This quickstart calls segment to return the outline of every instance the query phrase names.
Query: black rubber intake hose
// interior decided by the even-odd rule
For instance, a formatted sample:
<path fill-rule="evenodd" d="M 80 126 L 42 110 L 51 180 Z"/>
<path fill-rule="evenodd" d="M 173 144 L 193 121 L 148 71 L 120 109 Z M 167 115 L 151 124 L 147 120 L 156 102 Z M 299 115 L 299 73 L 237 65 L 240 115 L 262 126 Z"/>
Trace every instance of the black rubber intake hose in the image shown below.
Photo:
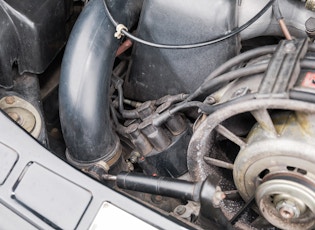
<path fill-rule="evenodd" d="M 60 86 L 59 90 L 60 112 L 60 118 L 62 129 L 68 152 L 68 159 L 79 164 L 88 164 L 101 160 L 108 161 L 112 158 L 119 141 L 111 126 L 109 100 L 109 90 L 112 70 L 116 51 L 119 45 L 119 41 L 114 37 L 115 29 L 107 17 L 104 10 L 103 0 L 91 0 L 86 6 L 76 22 L 69 39 L 62 62 Z M 133 0 L 120 0 L 118 1 L 108 1 L 108 5 L 113 13 L 121 22 L 127 24 L 129 29 L 134 25 L 138 18 L 142 4 L 142 0 L 137 1 Z"/>

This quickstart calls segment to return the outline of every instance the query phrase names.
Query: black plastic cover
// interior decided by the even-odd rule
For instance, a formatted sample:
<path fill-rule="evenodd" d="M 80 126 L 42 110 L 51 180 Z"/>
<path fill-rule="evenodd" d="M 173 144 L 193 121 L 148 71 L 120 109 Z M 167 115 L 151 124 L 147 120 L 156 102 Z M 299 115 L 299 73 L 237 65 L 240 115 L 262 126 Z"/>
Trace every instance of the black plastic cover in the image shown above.
<path fill-rule="evenodd" d="M 66 40 L 65 27 L 66 14 L 65 9 L 65 0 L 6 0 L 0 2 L 0 78 L 0 86 L 11 87 L 13 83 L 13 77 L 14 73 L 12 70 L 13 63 L 17 63 L 19 74 L 27 72 L 39 74 L 44 71 L 64 45 Z"/>
<path fill-rule="evenodd" d="M 229 39 L 216 44 L 200 48 L 184 50 L 177 50 L 159 49 L 150 47 L 136 43 L 133 53 L 133 60 L 130 78 L 126 82 L 125 86 L 127 90 L 126 96 L 135 99 L 143 101 L 159 98 L 168 94 L 189 93 L 196 89 L 207 76 L 217 67 L 235 55 L 237 51 L 237 37 L 233 37 Z M 235 16 L 236 4 L 236 0 L 219 0 L 215 1 L 203 0 L 196 1 L 192 0 L 174 0 L 170 1 L 166 0 L 146 0 L 144 4 L 138 28 L 138 36 L 149 41 L 164 44 L 192 44 L 210 40 L 221 36 L 236 27 L 236 21 Z"/>

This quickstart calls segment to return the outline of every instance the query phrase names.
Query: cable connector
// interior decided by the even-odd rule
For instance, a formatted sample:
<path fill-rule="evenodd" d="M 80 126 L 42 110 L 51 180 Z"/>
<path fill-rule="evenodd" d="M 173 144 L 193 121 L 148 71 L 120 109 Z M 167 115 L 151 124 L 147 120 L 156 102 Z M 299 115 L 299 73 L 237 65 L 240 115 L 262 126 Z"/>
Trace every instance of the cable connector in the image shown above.
<path fill-rule="evenodd" d="M 123 37 L 124 35 L 122 32 L 123 30 L 128 31 L 128 29 L 125 25 L 121 24 L 118 24 L 116 27 L 116 31 L 114 35 L 115 38 L 120 39 L 121 39 L 122 35 Z"/>

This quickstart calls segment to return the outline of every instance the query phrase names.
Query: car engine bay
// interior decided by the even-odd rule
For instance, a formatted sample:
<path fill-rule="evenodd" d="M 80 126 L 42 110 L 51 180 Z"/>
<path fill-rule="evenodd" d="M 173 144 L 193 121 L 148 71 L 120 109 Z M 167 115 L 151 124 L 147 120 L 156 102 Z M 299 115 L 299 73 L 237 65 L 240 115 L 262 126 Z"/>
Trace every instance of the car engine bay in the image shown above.
<path fill-rule="evenodd" d="M 164 215 L 172 217 L 193 229 L 315 229 L 315 122 L 315 55 L 315 0 L 309 0 L 198 0 L 153 0 L 92 0 L 88 1 L 58 0 L 0 0 L 0 110 L 53 154 L 68 164 L 107 187 Z"/>

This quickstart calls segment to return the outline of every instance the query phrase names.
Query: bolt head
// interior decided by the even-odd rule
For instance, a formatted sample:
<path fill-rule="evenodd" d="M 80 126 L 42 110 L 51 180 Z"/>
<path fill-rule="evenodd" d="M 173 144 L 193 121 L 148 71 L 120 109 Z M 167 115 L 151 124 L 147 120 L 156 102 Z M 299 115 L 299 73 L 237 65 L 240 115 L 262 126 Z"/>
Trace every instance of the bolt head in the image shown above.
<path fill-rule="evenodd" d="M 162 203 L 163 199 L 164 198 L 160 195 L 152 195 L 151 198 L 152 202 L 156 204 L 158 204 Z"/>
<path fill-rule="evenodd" d="M 209 96 L 205 99 L 205 103 L 209 104 L 210 105 L 215 104 L 216 103 L 216 99 L 214 97 L 210 96 Z"/>
<path fill-rule="evenodd" d="M 15 102 L 15 98 L 12 96 L 9 96 L 5 97 L 5 102 L 8 104 L 13 104 Z"/>
<path fill-rule="evenodd" d="M 181 215 L 183 215 L 186 211 L 186 207 L 184 205 L 180 205 L 178 206 L 177 206 L 175 210 L 176 214 Z"/>
<path fill-rule="evenodd" d="M 287 219 L 297 218 L 300 216 L 300 212 L 299 208 L 295 205 L 295 203 L 288 200 L 280 200 L 276 205 L 276 209 L 277 209 L 279 213 L 282 218 Z"/>
<path fill-rule="evenodd" d="M 287 53 L 290 53 L 295 51 L 296 49 L 296 47 L 294 43 L 290 42 L 284 45 L 286 46 L 284 48 Z"/>

